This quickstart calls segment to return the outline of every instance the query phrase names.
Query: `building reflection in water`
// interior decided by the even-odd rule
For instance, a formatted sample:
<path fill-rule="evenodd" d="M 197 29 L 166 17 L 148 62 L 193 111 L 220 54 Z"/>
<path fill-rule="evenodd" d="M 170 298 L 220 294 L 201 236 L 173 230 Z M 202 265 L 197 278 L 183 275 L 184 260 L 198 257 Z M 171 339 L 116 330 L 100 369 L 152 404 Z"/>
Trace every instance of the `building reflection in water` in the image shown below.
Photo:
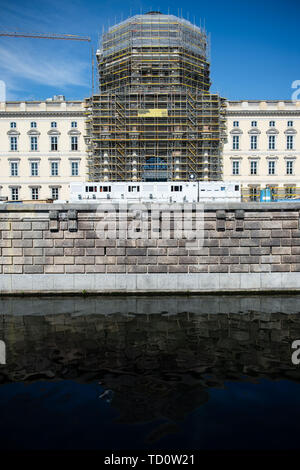
<path fill-rule="evenodd" d="M 300 296 L 286 297 L 251 296 L 247 297 L 229 296 L 129 297 L 107 297 L 67 298 L 2 298 L 0 302 L 0 339 L 5 341 L 7 349 L 7 364 L 0 367 L 0 383 L 73 380 L 83 383 L 99 382 L 99 400 L 104 400 L 118 412 L 118 421 L 125 423 L 151 422 L 155 420 L 165 420 L 147 437 L 151 441 L 155 441 L 165 434 L 177 432 L 179 422 L 193 411 L 209 401 L 211 388 L 222 388 L 227 381 L 257 382 L 264 378 L 272 380 L 288 379 L 300 383 L 300 369 L 291 362 L 291 344 L 296 339 L 300 339 Z"/>

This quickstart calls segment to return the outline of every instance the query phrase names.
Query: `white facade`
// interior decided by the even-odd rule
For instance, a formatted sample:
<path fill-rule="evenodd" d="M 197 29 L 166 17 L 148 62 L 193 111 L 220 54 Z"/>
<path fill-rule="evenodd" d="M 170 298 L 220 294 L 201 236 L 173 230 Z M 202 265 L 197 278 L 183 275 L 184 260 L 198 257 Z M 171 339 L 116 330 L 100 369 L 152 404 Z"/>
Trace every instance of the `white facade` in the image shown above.
<path fill-rule="evenodd" d="M 82 101 L 67 101 L 58 98 L 54 100 L 23 102 L 12 102 L 0 103 L 0 162 L 1 168 L 0 195 L 6 197 L 10 200 L 39 200 L 52 199 L 69 200 L 69 184 L 73 181 L 81 181 L 85 179 L 86 157 L 84 138 L 84 106 Z"/>
<path fill-rule="evenodd" d="M 256 200 L 259 194 L 259 190 L 269 186 L 272 190 L 275 198 L 299 196 L 300 192 L 300 102 L 286 101 L 270 101 L 228 101 L 227 106 L 227 128 L 228 140 L 224 147 L 223 158 L 224 168 L 224 181 L 237 181 L 241 182 L 245 199 Z"/>
<path fill-rule="evenodd" d="M 41 101 L 13 102 L 0 103 L 0 195 L 12 200 L 42 200 L 50 199 L 70 200 L 69 183 L 87 181 L 87 150 L 84 139 L 85 129 L 85 110 L 83 101 L 65 101 L 57 97 L 52 100 Z M 224 181 L 241 183 L 244 200 L 258 200 L 259 190 L 271 186 L 276 198 L 300 196 L 300 102 L 286 101 L 228 101 L 227 106 L 227 129 L 228 139 L 223 151 L 223 173 Z"/>

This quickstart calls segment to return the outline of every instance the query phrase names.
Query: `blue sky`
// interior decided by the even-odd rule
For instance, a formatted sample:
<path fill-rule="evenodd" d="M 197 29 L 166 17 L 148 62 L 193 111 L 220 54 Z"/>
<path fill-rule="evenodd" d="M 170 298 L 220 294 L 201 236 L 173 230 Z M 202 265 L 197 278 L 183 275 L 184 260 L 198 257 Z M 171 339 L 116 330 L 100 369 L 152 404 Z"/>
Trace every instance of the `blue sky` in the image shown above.
<path fill-rule="evenodd" d="M 11 2 L 7 0 L 0 0 L 0 30 L 5 31 L 66 33 L 91 36 L 96 50 L 99 35 L 103 29 L 131 15 L 152 10 L 158 10 L 164 13 L 178 14 L 178 8 L 182 16 L 198 24 L 205 21 L 206 29 L 211 35 L 211 66 L 212 90 L 229 99 L 290 99 L 292 91 L 291 85 L 294 80 L 300 80 L 300 37 L 299 32 L 300 4 L 299 0 L 223 0 L 203 1 L 153 0 L 145 1 L 133 0 L 126 2 L 119 0 L 15 0 Z M 8 100 L 19 100 L 44 99 L 55 94 L 64 94 L 67 99 L 81 99 L 91 94 L 91 50 L 88 42 L 55 41 L 42 39 L 15 39 L 0 37 L 0 79 L 6 82 Z"/>

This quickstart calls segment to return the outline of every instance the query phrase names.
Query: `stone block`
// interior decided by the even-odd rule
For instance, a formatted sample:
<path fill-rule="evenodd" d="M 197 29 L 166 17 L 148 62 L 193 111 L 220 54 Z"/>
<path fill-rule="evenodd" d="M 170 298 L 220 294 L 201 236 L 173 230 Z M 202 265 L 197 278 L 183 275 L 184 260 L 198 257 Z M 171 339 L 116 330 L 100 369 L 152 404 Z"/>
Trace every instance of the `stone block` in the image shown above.
<path fill-rule="evenodd" d="M 158 248 L 148 248 L 147 254 L 150 256 L 165 256 L 168 254 L 170 254 L 171 256 L 170 250 L 180 250 L 179 248 Z M 182 249 L 181 250 L 185 251 L 187 250 Z"/>
<path fill-rule="evenodd" d="M 188 273 L 189 269 L 191 269 L 192 266 L 184 265 L 171 265 L 169 266 L 168 267 L 168 272 L 171 273 Z"/>
<path fill-rule="evenodd" d="M 50 210 L 49 213 L 49 219 L 52 220 L 58 220 L 59 218 L 59 212 L 56 210 Z"/>
<path fill-rule="evenodd" d="M 271 272 L 290 272 L 293 265 L 287 264 L 277 264 L 279 265 L 274 264 L 276 265 L 271 265 Z M 300 268 L 300 265 L 299 266 Z"/>
<path fill-rule="evenodd" d="M 126 253 L 127 255 L 136 256 L 146 256 L 147 254 L 147 248 L 126 248 Z"/>
<path fill-rule="evenodd" d="M 240 259 L 240 263 L 243 264 L 259 264 L 260 260 L 259 256 L 241 256 Z"/>
<path fill-rule="evenodd" d="M 77 220 L 69 220 L 68 223 L 68 231 L 73 233 L 78 231 L 78 224 Z"/>
<path fill-rule="evenodd" d="M 138 274 L 147 273 L 147 266 L 142 266 L 128 265 L 127 267 L 127 271 L 130 275 L 131 272 L 132 274 L 136 273 Z"/>
<path fill-rule="evenodd" d="M 23 265 L 4 265 L 3 268 L 3 274 L 22 274 L 23 270 Z"/>
<path fill-rule="evenodd" d="M 20 231 L 2 231 L 2 239 L 21 239 L 22 237 L 22 232 Z"/>
<path fill-rule="evenodd" d="M 60 274 L 64 273 L 65 266 L 63 265 L 57 265 L 53 264 L 55 265 L 45 265 L 44 268 L 44 272 L 47 273 L 52 274 L 50 273 L 56 274 Z"/>
<path fill-rule="evenodd" d="M 29 256 L 24 256 L 22 257 L 14 257 L 13 260 L 14 265 L 20 265 L 29 264 L 33 264 L 33 257 Z M 36 263 L 39 264 L 41 263 Z"/>
<path fill-rule="evenodd" d="M 223 265 L 217 264 L 219 265 L 210 265 L 209 268 L 209 272 L 212 273 L 225 273 L 229 272 L 229 266 L 227 265 Z"/>
<path fill-rule="evenodd" d="M 48 230 L 49 228 L 49 222 L 47 221 L 33 221 L 32 224 L 32 229 L 33 231 L 38 230 Z M 30 226 L 29 228 L 25 229 L 26 230 L 30 230 Z M 24 230 L 23 228 L 22 230 Z"/>
<path fill-rule="evenodd" d="M 290 238 L 291 234 L 291 231 L 287 229 L 283 230 L 274 230 L 276 229 L 272 230 L 272 235 L 271 233 L 272 238 Z"/>
<path fill-rule="evenodd" d="M 23 234 L 23 238 L 26 239 L 42 239 L 43 237 L 43 232 L 41 231 L 35 230 L 37 231 L 25 231 Z"/>
<path fill-rule="evenodd" d="M 45 255 L 48 256 L 63 256 L 64 254 L 64 249 L 62 248 L 45 248 Z M 38 250 L 38 249 L 34 249 L 33 248 L 34 252 L 26 252 L 27 249 L 24 249 L 24 254 L 41 255 L 43 254 L 43 250 L 41 249 L 40 248 L 40 253 L 36 253 L 36 250 Z"/>
<path fill-rule="evenodd" d="M 77 265 L 66 265 L 65 268 L 65 272 L 68 273 L 85 273 L 85 267 L 84 265 L 80 265 L 76 264 Z"/>
<path fill-rule="evenodd" d="M 233 256 L 249 255 L 250 253 L 250 247 L 233 247 L 231 248 L 230 249 L 230 255 Z"/>
<path fill-rule="evenodd" d="M 0 248 L 6 247 L 7 248 L 12 247 L 12 245 L 18 247 L 18 245 L 15 245 L 11 242 L 21 241 L 22 240 L 14 240 L 12 241 L 11 239 L 9 240 L 1 240 L 0 238 Z"/>
<path fill-rule="evenodd" d="M 75 245 L 73 246 L 78 247 L 95 247 L 95 240 L 93 239 L 75 239 Z"/>
<path fill-rule="evenodd" d="M 12 230 L 19 231 L 35 229 L 35 227 L 32 227 L 32 226 L 31 222 L 19 221 L 21 222 L 12 222 L 11 226 Z M 39 228 L 38 229 L 39 231 Z"/>
<path fill-rule="evenodd" d="M 238 264 L 234 264 L 229 267 L 230 271 L 230 273 L 245 273 L 249 272 L 250 268 L 249 265 L 243 264 L 244 265 Z"/>
<path fill-rule="evenodd" d="M 125 273 L 126 271 L 126 266 L 124 265 L 107 265 L 106 268 L 106 272 L 109 273 Z"/>
<path fill-rule="evenodd" d="M 72 248 L 74 245 L 74 239 L 56 239 L 55 238 L 54 243 L 55 248 Z"/>
<path fill-rule="evenodd" d="M 137 259 L 139 259 L 135 256 L 119 256 L 121 257 L 117 257 L 117 264 L 126 264 L 124 265 L 131 264 L 137 264 Z"/>
<path fill-rule="evenodd" d="M 57 220 L 50 220 L 49 223 L 49 228 L 50 232 L 58 232 L 59 230 L 59 221 Z"/>
<path fill-rule="evenodd" d="M 245 211 L 240 209 L 236 210 L 235 211 L 235 218 L 238 219 L 244 219 L 245 215 Z"/>
<path fill-rule="evenodd" d="M 270 238 L 271 236 L 271 230 L 251 230 L 251 238 Z"/>
<path fill-rule="evenodd" d="M 109 246 L 106 250 L 106 255 L 111 256 L 125 256 L 126 253 L 125 252 L 126 249 L 124 248 L 109 248 Z"/>
<path fill-rule="evenodd" d="M 102 264 L 107 265 L 112 264 L 116 264 L 116 257 L 114 256 L 96 256 L 95 259 L 96 264 Z"/>
<path fill-rule="evenodd" d="M 178 257 L 178 262 L 180 265 L 183 264 L 191 265 L 194 264 L 198 264 L 198 257 L 196 256 L 182 256 Z"/>
<path fill-rule="evenodd" d="M 12 247 L 14 248 L 2 248 L 2 256 L 21 256 L 23 255 L 23 251 L 22 248 L 18 248 Z"/>
<path fill-rule="evenodd" d="M 12 264 L 12 262 L 13 258 L 10 256 L 1 256 L 0 259 L 0 264 L 3 265 L 7 265 Z"/>
<path fill-rule="evenodd" d="M 215 247 L 211 247 L 210 250 L 210 255 L 213 256 L 228 256 L 229 254 L 229 248 L 227 247 L 218 247 L 220 248 Z"/>
<path fill-rule="evenodd" d="M 77 256 L 75 259 L 75 264 L 79 264 L 77 265 L 83 264 L 87 264 L 94 265 L 95 263 L 95 257 L 93 256 Z"/>
<path fill-rule="evenodd" d="M 168 271 L 168 266 L 164 265 L 152 266 L 154 265 L 149 265 L 148 268 L 148 273 L 167 273 Z"/>
<path fill-rule="evenodd" d="M 208 266 L 206 265 L 192 265 L 188 267 L 189 271 L 189 273 L 207 273 L 208 271 Z M 183 271 L 179 271 L 177 272 L 181 272 Z"/>
<path fill-rule="evenodd" d="M 45 256 L 37 256 L 33 258 L 34 261 L 33 263 L 29 263 L 27 264 L 44 265 L 49 265 L 53 264 L 54 260 L 54 258 L 53 257 Z M 27 257 L 30 259 L 32 259 L 31 257 Z"/>
<path fill-rule="evenodd" d="M 86 273 L 105 273 L 106 271 L 106 266 L 104 265 L 81 265 L 81 267 L 84 267 Z"/>
<path fill-rule="evenodd" d="M 178 264 L 178 257 L 174 256 L 159 256 L 158 255 L 157 260 L 158 265 L 166 264 L 167 265 L 171 265 Z"/>
<path fill-rule="evenodd" d="M 44 266 L 40 265 L 24 265 L 24 273 L 27 274 L 40 274 L 44 272 Z"/>
<path fill-rule="evenodd" d="M 158 258 L 155 256 L 140 256 L 136 258 L 139 265 L 157 264 L 157 262 Z"/>
<path fill-rule="evenodd" d="M 250 249 L 250 253 L 252 256 L 256 256 L 269 255 L 271 251 L 271 248 L 269 247 L 251 247 Z"/>
<path fill-rule="evenodd" d="M 54 259 L 54 264 L 57 265 L 61 264 L 65 265 L 70 264 L 74 264 L 74 256 L 55 256 Z"/>
<path fill-rule="evenodd" d="M 251 264 L 250 267 L 250 272 L 263 273 L 272 271 L 271 270 L 271 266 L 268 264 Z"/>
<path fill-rule="evenodd" d="M 53 240 L 49 239 L 41 239 L 35 240 L 34 238 L 33 243 L 33 247 L 36 248 L 52 248 L 53 246 Z"/>

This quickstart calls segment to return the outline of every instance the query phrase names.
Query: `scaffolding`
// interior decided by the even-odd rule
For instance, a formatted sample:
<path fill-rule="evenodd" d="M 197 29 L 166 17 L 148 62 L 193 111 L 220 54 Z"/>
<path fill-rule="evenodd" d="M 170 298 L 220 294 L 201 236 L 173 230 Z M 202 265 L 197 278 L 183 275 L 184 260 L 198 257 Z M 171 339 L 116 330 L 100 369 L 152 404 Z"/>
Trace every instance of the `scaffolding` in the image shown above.
<path fill-rule="evenodd" d="M 155 12 L 151 12 L 145 15 L 137 15 L 111 28 L 103 36 L 101 48 L 97 53 L 100 88 L 100 93 L 86 99 L 86 139 L 88 147 L 88 180 L 93 181 L 126 181 L 215 180 L 222 180 L 222 146 L 225 139 L 225 100 L 217 95 L 210 93 L 209 63 L 207 57 L 208 40 L 205 31 L 180 18 Z"/>

